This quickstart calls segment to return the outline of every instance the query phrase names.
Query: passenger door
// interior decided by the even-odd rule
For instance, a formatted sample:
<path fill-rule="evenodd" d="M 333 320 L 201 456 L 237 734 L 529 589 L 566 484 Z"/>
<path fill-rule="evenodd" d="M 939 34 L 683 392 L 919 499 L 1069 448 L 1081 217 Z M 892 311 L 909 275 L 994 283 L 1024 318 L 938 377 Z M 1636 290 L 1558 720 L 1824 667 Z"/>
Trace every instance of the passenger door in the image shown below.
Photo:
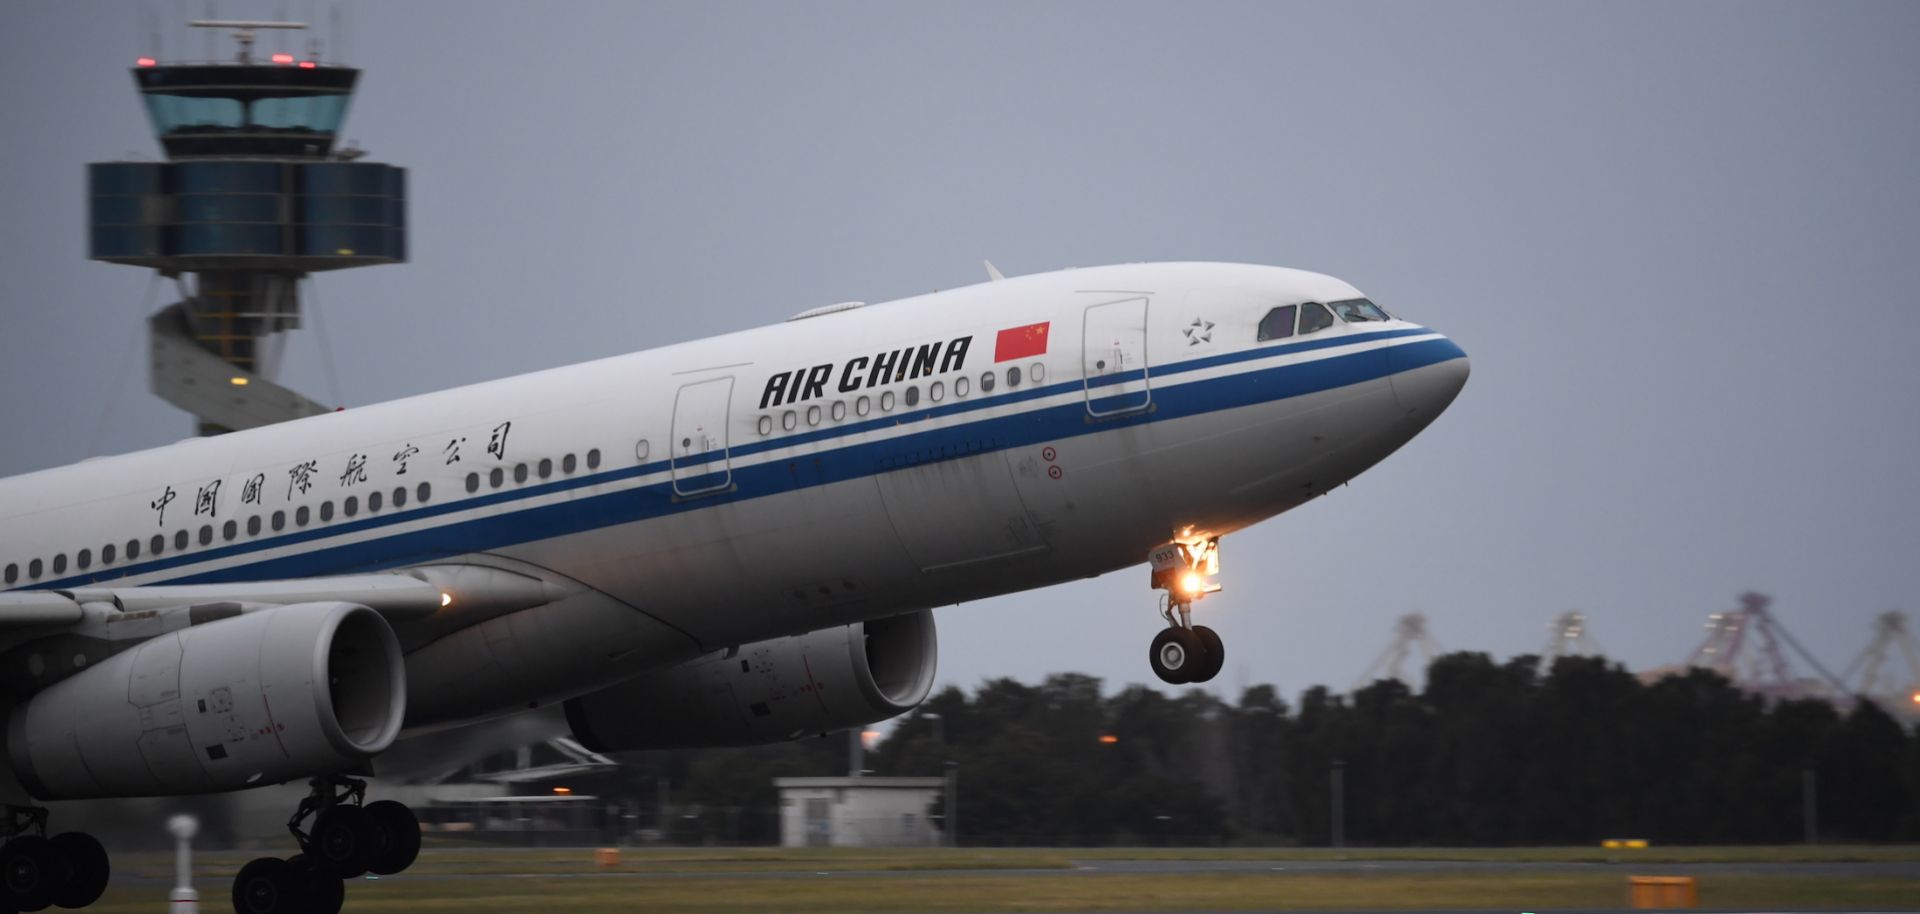
<path fill-rule="evenodd" d="M 685 384 L 677 393 L 672 421 L 671 458 L 672 483 L 675 494 L 682 497 L 706 494 L 728 489 L 731 485 L 728 434 L 730 400 L 734 379 L 729 376 Z"/>
<path fill-rule="evenodd" d="M 1148 300 L 1145 296 L 1087 307 L 1085 312 L 1083 336 L 1083 372 L 1087 411 L 1095 417 L 1120 416 L 1144 410 L 1152 403 L 1147 361 L 1147 334 Z"/>

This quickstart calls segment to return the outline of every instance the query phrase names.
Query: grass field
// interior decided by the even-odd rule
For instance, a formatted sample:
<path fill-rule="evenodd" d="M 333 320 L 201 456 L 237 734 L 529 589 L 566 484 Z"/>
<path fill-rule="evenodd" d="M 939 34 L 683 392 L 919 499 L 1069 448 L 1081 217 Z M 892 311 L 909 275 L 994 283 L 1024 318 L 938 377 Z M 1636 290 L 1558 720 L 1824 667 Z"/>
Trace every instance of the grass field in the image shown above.
<path fill-rule="evenodd" d="M 1632 863 L 1920 862 L 1916 847 L 1787 847 L 1779 848 L 1673 848 L 1618 853 L 1585 848 L 1328 850 L 1324 849 L 983 849 L 866 850 L 842 849 L 628 849 L 611 869 L 596 865 L 592 850 L 433 848 L 406 875 L 349 882 L 347 911 L 596 912 L 910 912 L 1199 911 L 1383 908 L 1487 908 L 1520 911 L 1576 907 L 1623 907 Z M 1758 870 L 1700 876 L 1700 903 L 1706 908 L 1920 910 L 1920 879 L 1771 873 Z M 92 911 L 154 911 L 164 904 L 170 862 L 162 855 L 129 855 L 119 866 L 124 877 Z M 1423 873 L 1288 873 L 1287 862 L 1338 860 L 1457 860 L 1546 864 L 1537 870 Z M 1087 871 L 1076 867 L 1106 860 L 1272 861 L 1274 871 L 1143 873 Z M 207 912 L 226 911 L 230 876 L 250 854 L 210 854 L 200 857 L 195 874 Z M 1620 860 L 1620 866 L 1570 871 L 1557 865 Z M 1015 874 L 1007 870 L 1058 870 Z"/>

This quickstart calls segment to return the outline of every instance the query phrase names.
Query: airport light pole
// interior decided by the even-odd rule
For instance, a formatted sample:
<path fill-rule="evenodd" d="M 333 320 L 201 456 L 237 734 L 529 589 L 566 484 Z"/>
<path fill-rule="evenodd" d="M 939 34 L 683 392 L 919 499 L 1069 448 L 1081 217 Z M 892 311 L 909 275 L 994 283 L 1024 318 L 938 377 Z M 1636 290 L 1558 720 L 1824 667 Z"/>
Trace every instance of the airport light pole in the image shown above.
<path fill-rule="evenodd" d="M 928 712 L 921 716 L 933 722 L 936 740 L 940 743 L 943 755 L 948 756 L 944 763 L 943 822 L 946 846 L 957 847 L 957 763 L 950 756 L 944 730 L 944 716 L 937 712 Z"/>
<path fill-rule="evenodd" d="M 1344 810 L 1344 761 L 1335 759 L 1332 763 L 1330 775 L 1330 801 L 1331 845 L 1337 849 L 1345 846 Z"/>

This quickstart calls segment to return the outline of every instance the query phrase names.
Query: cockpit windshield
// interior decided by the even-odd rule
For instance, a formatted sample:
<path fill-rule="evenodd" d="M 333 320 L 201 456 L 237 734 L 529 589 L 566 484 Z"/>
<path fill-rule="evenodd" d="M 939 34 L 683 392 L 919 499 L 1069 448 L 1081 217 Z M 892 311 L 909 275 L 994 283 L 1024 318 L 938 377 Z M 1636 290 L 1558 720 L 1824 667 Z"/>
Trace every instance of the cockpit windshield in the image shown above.
<path fill-rule="evenodd" d="M 1389 315 L 1369 300 L 1362 298 L 1329 303 L 1329 307 L 1343 320 L 1350 323 L 1356 323 L 1370 321 L 1386 321 L 1391 319 Z"/>

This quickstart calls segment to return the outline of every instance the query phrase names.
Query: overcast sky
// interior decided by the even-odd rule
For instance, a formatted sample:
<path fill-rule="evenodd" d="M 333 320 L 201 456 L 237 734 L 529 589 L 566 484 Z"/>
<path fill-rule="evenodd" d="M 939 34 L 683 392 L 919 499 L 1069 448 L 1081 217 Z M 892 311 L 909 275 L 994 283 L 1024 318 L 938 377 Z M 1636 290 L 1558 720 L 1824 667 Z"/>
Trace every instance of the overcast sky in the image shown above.
<path fill-rule="evenodd" d="M 1774 594 L 1779 615 L 1836 672 L 1864 647 L 1878 612 L 1920 608 L 1920 497 L 1915 369 L 1905 347 L 1920 325 L 1920 3 L 985 4 L 360 3 L 330 42 L 365 72 L 344 133 L 410 175 L 411 263 L 322 276 L 283 377 L 319 399 L 355 405 L 775 322 L 806 308 L 851 299 L 876 301 L 983 280 L 982 257 L 1011 274 L 1124 261 L 1225 260 L 1296 266 L 1344 277 L 1393 311 L 1451 334 L 1473 357 L 1473 379 L 1450 411 L 1410 445 L 1344 490 L 1224 542 L 1224 590 L 1197 611 L 1227 638 L 1223 696 L 1245 683 L 1348 686 L 1386 645 L 1394 618 L 1421 611 L 1443 647 L 1510 654 L 1540 650 L 1554 614 L 1580 608 L 1608 653 L 1637 669 L 1681 662 L 1701 638 L 1704 618 L 1750 588 Z M 85 162 L 159 155 L 127 71 L 138 54 L 204 55 L 171 24 L 207 12 L 203 0 L 143 4 L 170 34 L 157 50 L 133 3 L 9 3 L 0 58 L 0 474 L 163 444 L 190 433 L 190 419 L 147 393 L 140 313 L 150 274 L 85 260 Z M 939 612 L 942 683 L 1082 670 L 1118 683 L 1150 680 L 1145 647 L 1159 625 L 1143 568 Z M 218 14 L 327 19 L 324 3 L 220 1 Z"/>

